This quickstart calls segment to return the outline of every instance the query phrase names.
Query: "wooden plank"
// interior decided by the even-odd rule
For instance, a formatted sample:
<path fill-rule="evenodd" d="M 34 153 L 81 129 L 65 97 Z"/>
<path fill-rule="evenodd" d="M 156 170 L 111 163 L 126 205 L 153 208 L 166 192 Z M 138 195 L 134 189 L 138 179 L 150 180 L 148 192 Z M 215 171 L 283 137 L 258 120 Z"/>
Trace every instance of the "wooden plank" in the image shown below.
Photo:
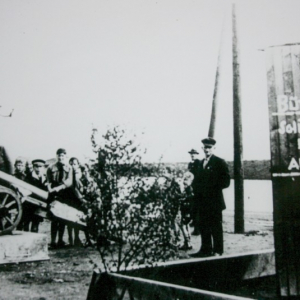
<path fill-rule="evenodd" d="M 198 258 L 194 259 L 182 260 L 175 262 L 158 263 L 154 268 L 141 267 L 129 269 L 121 273 L 123 274 L 163 281 L 175 284 L 180 284 L 203 289 L 214 286 L 223 287 L 234 285 L 238 282 L 245 280 L 268 276 L 275 275 L 275 257 L 274 250 L 268 250 L 255 252 L 245 253 L 237 255 L 226 255 L 219 257 Z"/>
<path fill-rule="evenodd" d="M 118 274 L 110 274 L 111 278 L 117 287 L 121 287 L 117 290 L 119 291 L 118 296 L 122 293 L 124 293 L 124 286 L 125 288 L 125 292 L 128 291 L 128 296 L 133 297 L 129 299 L 151 300 L 154 299 L 175 300 L 179 299 L 188 300 L 229 300 L 245 300 L 250 298 L 241 297 L 227 294 L 193 288 L 172 284 L 141 278 L 136 278 L 124 275 Z M 123 298 L 117 298 L 114 299 L 125 299 Z"/>
<path fill-rule="evenodd" d="M 13 185 L 15 185 L 29 191 L 34 194 L 40 196 L 41 198 L 46 200 L 48 197 L 48 192 L 45 191 L 38 188 L 23 181 L 18 179 L 15 177 L 4 172 L 0 171 L 0 179 L 1 179 Z M 26 195 L 28 195 L 27 192 Z"/>
<path fill-rule="evenodd" d="M 29 196 L 25 196 L 27 197 L 22 197 L 22 202 L 24 203 L 26 201 L 31 203 L 37 206 L 38 207 L 40 207 L 46 209 L 47 207 L 47 203 L 43 201 L 39 200 Z"/>
<path fill-rule="evenodd" d="M 83 212 L 76 209 L 65 204 L 61 203 L 58 201 L 52 201 L 50 210 L 55 217 L 62 219 L 65 221 L 68 221 L 85 227 L 86 225 L 85 220 L 84 222 L 85 216 Z"/>
<path fill-rule="evenodd" d="M 86 226 L 86 224 L 84 220 L 86 216 L 85 215 L 82 211 L 80 211 L 75 208 L 69 206 L 58 201 L 53 201 L 50 206 L 50 210 L 54 216 L 63 220 L 66 221 L 77 224 L 81 226 Z M 38 207 L 40 208 L 36 210 L 35 214 L 36 214 L 44 218 L 48 218 L 46 209 L 47 207 L 47 203 L 29 196 L 27 196 L 22 198 L 22 202 L 28 202 L 33 204 Z"/>
<path fill-rule="evenodd" d="M 240 299 L 225 292 L 231 291 L 248 282 L 260 278 L 269 278 L 275 275 L 275 256 L 274 249 L 268 250 L 252 252 L 236 255 L 229 255 L 218 257 L 209 257 L 157 263 L 154 267 L 144 266 L 134 266 L 111 276 L 107 277 L 98 270 L 94 273 L 87 300 L 91 300 L 100 298 L 98 294 L 110 285 L 109 291 L 114 295 L 111 299 L 122 299 L 123 294 L 130 294 L 127 299 L 131 299 L 130 295 L 135 297 L 132 299 L 155 299 L 148 296 L 156 292 L 160 299 Z M 123 280 L 112 280 L 113 277 Z M 130 289 L 124 290 L 127 286 L 131 286 Z M 223 293 L 219 293 L 220 289 Z M 117 295 L 113 293 L 117 291 Z M 130 285 L 134 282 L 133 286 Z"/>

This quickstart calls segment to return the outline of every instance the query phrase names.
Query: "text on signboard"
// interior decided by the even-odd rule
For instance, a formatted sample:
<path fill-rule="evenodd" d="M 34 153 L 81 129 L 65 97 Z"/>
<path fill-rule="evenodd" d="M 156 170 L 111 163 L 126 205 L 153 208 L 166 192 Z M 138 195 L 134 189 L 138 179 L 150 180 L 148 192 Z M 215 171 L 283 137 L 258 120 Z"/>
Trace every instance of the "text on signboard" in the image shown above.
<path fill-rule="evenodd" d="M 277 98 L 277 103 L 278 111 L 281 112 L 292 111 L 296 111 L 300 110 L 300 99 L 299 99 L 295 96 L 278 95 Z"/>

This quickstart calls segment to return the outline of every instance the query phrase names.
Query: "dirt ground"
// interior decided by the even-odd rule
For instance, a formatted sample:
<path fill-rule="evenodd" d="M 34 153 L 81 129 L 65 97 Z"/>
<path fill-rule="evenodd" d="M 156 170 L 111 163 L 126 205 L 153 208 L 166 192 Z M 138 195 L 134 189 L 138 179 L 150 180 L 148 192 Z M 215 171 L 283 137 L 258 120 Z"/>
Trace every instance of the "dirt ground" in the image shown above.
<path fill-rule="evenodd" d="M 99 253 L 95 249 L 74 247 L 56 250 L 49 250 L 50 261 L 14 264 L 0 265 L 0 299 L 6 300 L 19 299 L 37 299 L 41 300 L 48 299 L 86 299 L 87 294 L 93 271 L 95 267 L 100 265 Z M 234 234 L 234 229 L 233 212 L 224 211 L 224 242 L 225 254 L 243 253 L 257 250 L 270 249 L 274 247 L 272 213 L 247 213 L 245 216 L 245 234 Z M 182 259 L 188 258 L 188 253 L 196 252 L 200 246 L 200 237 L 192 237 L 193 250 L 181 253 Z M 49 232 L 50 228 L 50 223 L 46 221 L 42 224 L 40 232 L 45 233 L 50 240 Z M 67 241 L 67 235 L 64 240 Z"/>

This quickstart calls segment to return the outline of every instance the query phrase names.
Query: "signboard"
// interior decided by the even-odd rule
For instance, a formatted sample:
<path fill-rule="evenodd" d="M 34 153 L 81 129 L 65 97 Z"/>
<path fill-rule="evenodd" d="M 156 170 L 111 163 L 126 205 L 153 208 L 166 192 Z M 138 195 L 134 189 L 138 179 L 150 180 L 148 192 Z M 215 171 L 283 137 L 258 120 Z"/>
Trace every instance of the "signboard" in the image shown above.
<path fill-rule="evenodd" d="M 300 159 L 300 50 L 300 44 L 292 44 L 281 46 L 271 47 L 266 50 L 268 95 L 271 151 L 271 170 L 273 189 L 274 217 L 274 231 L 276 263 L 276 272 L 278 276 L 279 288 L 282 297 L 300 296 Z"/>

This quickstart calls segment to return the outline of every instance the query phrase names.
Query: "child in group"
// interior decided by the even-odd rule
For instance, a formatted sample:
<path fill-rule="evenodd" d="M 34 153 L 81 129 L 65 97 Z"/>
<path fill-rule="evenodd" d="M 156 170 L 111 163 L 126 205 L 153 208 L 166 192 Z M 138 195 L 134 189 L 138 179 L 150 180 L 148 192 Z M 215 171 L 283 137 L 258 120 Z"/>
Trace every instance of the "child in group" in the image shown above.
<path fill-rule="evenodd" d="M 47 181 L 45 171 L 45 161 L 41 159 L 34 159 L 36 160 L 32 160 L 32 170 L 29 175 L 28 178 L 28 183 L 45 191 L 47 191 Z"/>
<path fill-rule="evenodd" d="M 47 181 L 45 173 L 45 161 L 41 159 L 36 159 L 32 161 L 32 170 L 28 177 L 28 183 L 36 187 L 45 191 L 47 191 Z M 25 202 L 23 205 L 23 209 L 27 209 L 29 217 L 28 220 L 29 224 L 31 221 L 31 227 L 30 231 L 33 232 L 38 232 L 39 228 L 39 224 L 43 221 L 43 218 L 34 213 L 39 209 L 35 206 L 29 203 Z M 35 198 L 39 198 L 36 194 Z M 29 229 L 29 225 L 30 224 L 26 225 Z M 43 198 L 39 200 L 43 201 Z"/>
<path fill-rule="evenodd" d="M 179 249 L 182 250 L 191 250 L 192 248 L 191 242 L 191 238 L 189 226 L 189 222 L 190 224 L 192 219 L 191 216 L 191 205 L 194 197 L 193 190 L 191 185 L 194 178 L 194 175 L 190 172 L 185 172 L 183 178 L 183 187 L 184 185 L 183 197 L 181 198 L 180 205 L 181 216 L 180 229 L 183 235 L 184 243 Z"/>
<path fill-rule="evenodd" d="M 172 230 L 171 239 L 171 243 L 174 248 L 178 248 L 179 234 L 180 230 L 178 224 L 178 216 L 180 204 L 181 193 L 180 186 L 176 180 L 176 170 L 172 167 L 164 167 L 162 176 L 165 179 L 162 186 L 162 195 L 164 211 L 168 214 L 167 218 L 170 223 Z"/>
<path fill-rule="evenodd" d="M 91 171 L 88 165 L 86 165 L 81 167 L 82 175 L 83 193 L 85 201 L 84 205 L 85 207 L 86 218 L 87 226 L 87 230 L 85 231 L 86 241 L 85 246 L 93 246 L 95 242 L 92 242 L 91 237 L 95 241 L 97 240 L 99 232 L 98 232 L 100 220 L 102 217 L 100 209 L 102 205 L 100 188 L 98 186 L 96 182 L 91 175 Z"/>
<path fill-rule="evenodd" d="M 14 173 L 13 176 L 20 180 L 27 182 L 28 180 L 28 164 L 27 160 L 23 157 L 18 157 L 15 161 L 14 167 L 15 167 Z M 17 230 L 20 230 L 29 231 L 29 227 L 30 219 L 29 212 L 26 206 L 23 205 L 23 211 L 21 219 L 17 227 Z M 12 184 L 11 187 L 12 188 L 16 191 L 16 193 L 22 197 L 23 195 L 23 189 L 14 184 Z"/>
<path fill-rule="evenodd" d="M 26 159 L 22 157 L 18 157 L 16 160 L 14 165 L 15 169 L 14 173 L 13 175 L 17 178 L 24 181 L 27 181 L 28 177 L 28 163 Z"/>
<path fill-rule="evenodd" d="M 73 173 L 73 181 L 72 188 L 74 192 L 74 196 L 71 202 L 68 203 L 70 206 L 82 211 L 84 210 L 83 204 L 85 200 L 84 199 L 83 195 L 84 189 L 82 181 L 82 173 L 80 164 L 78 159 L 74 157 L 72 157 L 69 161 L 70 166 L 72 167 Z M 76 246 L 82 246 L 82 243 L 79 237 L 79 230 L 77 226 L 75 225 L 69 225 L 67 226 L 69 238 L 69 245 L 71 246 L 75 245 Z M 73 230 L 74 232 L 74 245 L 73 242 Z"/>

